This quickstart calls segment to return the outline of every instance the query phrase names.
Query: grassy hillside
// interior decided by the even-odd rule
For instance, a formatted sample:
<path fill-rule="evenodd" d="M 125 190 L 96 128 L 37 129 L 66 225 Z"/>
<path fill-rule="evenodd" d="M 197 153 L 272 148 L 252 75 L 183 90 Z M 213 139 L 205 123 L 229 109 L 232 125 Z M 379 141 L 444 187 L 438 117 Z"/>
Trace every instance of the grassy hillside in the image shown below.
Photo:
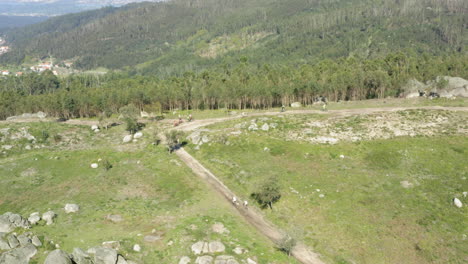
<path fill-rule="evenodd" d="M 467 161 L 466 113 L 453 113 L 441 111 L 402 111 L 394 113 L 348 116 L 330 115 L 288 116 L 281 117 L 248 119 L 210 126 L 203 134 L 210 138 L 210 143 L 191 147 L 191 152 L 236 192 L 245 197 L 258 190 L 258 186 L 273 176 L 281 187 L 281 199 L 273 205 L 273 210 L 265 209 L 264 213 L 273 221 L 324 255 L 328 263 L 463 263 L 467 256 L 465 242 L 467 211 L 466 206 L 457 209 L 451 202 L 456 197 L 466 203 L 468 199 L 461 194 L 467 190 Z M 336 144 L 323 144 L 318 142 L 326 139 L 334 143 L 330 138 L 339 140 Z M 258 124 L 258 131 L 248 131 L 252 123 Z M 266 123 L 270 125 L 269 132 L 259 129 Z"/>
<path fill-rule="evenodd" d="M 151 145 L 154 126 L 144 129 L 144 139 L 136 143 L 121 145 L 122 136 L 126 134 L 121 126 L 96 134 L 87 127 L 44 123 L 0 125 L 0 129 L 9 128 L 8 137 L 1 133 L 0 176 L 0 214 L 7 212 L 18 213 L 25 217 L 34 212 L 43 213 L 52 209 L 57 215 L 54 225 L 46 225 L 42 222 L 28 230 L 17 230 L 18 234 L 29 231 L 39 236 L 44 244 L 30 263 L 43 263 L 48 251 L 52 250 L 55 244 L 70 254 L 75 246 L 84 249 L 100 245 L 106 241 L 120 241 L 119 253 L 138 263 L 178 263 L 182 256 L 189 256 L 194 263 L 196 257 L 191 251 L 190 246 L 199 240 L 210 241 L 221 241 L 226 247 L 225 255 L 233 255 L 239 262 L 248 258 L 256 259 L 260 263 L 297 263 L 274 248 L 272 244 L 244 222 L 231 206 L 204 184 L 163 147 Z M 37 138 L 37 145 L 25 139 L 9 139 L 24 128 Z M 80 211 L 75 214 L 66 214 L 63 208 L 68 202 L 80 205 Z M 212 225 L 216 223 L 222 223 L 229 231 L 228 235 L 213 232 Z M 162 238 L 152 243 L 143 241 L 146 235 L 156 235 Z M 106 218 L 109 214 L 122 216 L 123 221 L 115 223 Z M 238 245 L 249 252 L 239 255 L 232 252 Z M 141 245 L 142 252 L 132 251 L 135 244 Z M 112 169 L 105 170 L 104 161 L 110 161 Z M 90 168 L 90 164 L 96 162 L 101 166 L 97 169 Z M 5 150 L 4 145 L 15 146 L 10 150 Z M 27 145 L 33 146 L 32 150 L 25 149 Z M 50 136 L 45 137 L 44 130 Z"/>
<path fill-rule="evenodd" d="M 216 1 L 212 0 L 192 1 L 173 0 L 168 2 L 135 4 L 116 9 L 110 8 L 59 17 L 40 24 L 6 33 L 14 48 L 12 52 L 0 58 L 3 63 L 20 63 L 26 55 L 39 57 L 51 55 L 59 59 L 78 59 L 77 67 L 92 68 L 103 66 L 110 69 L 128 68 L 141 73 L 170 73 L 203 68 L 230 63 L 236 63 L 240 57 L 245 56 L 258 63 L 302 63 L 316 61 L 320 59 L 353 56 L 364 58 L 378 57 L 394 51 L 407 50 L 434 54 L 459 53 L 465 54 L 468 36 L 465 31 L 467 3 L 463 1 L 418 1 L 354 0 L 350 1 L 306 0 L 269 1 L 263 0 Z"/>

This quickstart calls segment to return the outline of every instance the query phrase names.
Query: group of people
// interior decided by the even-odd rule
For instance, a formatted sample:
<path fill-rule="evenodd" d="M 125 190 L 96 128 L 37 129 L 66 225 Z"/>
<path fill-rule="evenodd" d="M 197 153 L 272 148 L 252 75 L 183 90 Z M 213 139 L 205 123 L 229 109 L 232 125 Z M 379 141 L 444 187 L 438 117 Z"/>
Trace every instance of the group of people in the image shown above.
<path fill-rule="evenodd" d="M 175 120 L 174 123 L 174 127 L 175 127 L 183 123 L 183 121 L 181 116 L 179 113 L 178 118 L 178 120 Z M 187 122 L 189 122 L 193 121 L 193 119 L 192 114 L 189 114 L 187 118 Z"/>
<path fill-rule="evenodd" d="M 241 204 L 240 203 L 237 198 L 238 197 L 233 196 L 232 199 L 232 203 L 237 206 Z M 248 201 L 246 200 L 243 201 L 243 205 L 246 209 L 248 205 Z"/>

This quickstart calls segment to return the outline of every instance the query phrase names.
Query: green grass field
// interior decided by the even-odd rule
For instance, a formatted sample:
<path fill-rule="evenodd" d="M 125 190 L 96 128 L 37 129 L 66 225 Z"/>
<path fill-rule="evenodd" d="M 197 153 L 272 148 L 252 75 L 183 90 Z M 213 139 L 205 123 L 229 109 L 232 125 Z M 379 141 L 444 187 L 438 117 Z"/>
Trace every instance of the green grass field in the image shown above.
<path fill-rule="evenodd" d="M 191 253 L 190 246 L 199 240 L 223 242 L 226 247 L 226 254 L 235 256 L 240 262 L 250 257 L 260 263 L 297 263 L 276 249 L 273 244 L 252 228 L 223 200 L 199 179 L 173 155 L 169 154 L 164 147 L 152 145 L 152 126 L 143 130 L 144 138 L 138 142 L 125 145 L 120 142 L 125 132 L 122 125 L 96 134 L 87 127 L 50 123 L 10 124 L 11 134 L 26 126 L 29 132 L 39 138 L 43 131 L 48 131 L 49 137 L 41 143 L 44 147 L 27 151 L 23 147 L 31 143 L 24 139 L 18 142 L 6 141 L 1 144 L 14 144 L 14 148 L 0 158 L 0 214 L 10 211 L 28 217 L 30 213 L 52 210 L 58 215 L 55 224 L 48 226 L 41 222 L 30 230 L 48 243 L 52 241 L 66 251 L 71 253 L 75 246 L 85 250 L 106 241 L 120 241 L 120 254 L 139 263 L 177 263 L 182 256 L 190 256 L 193 262 L 196 257 Z M 45 252 L 54 248 L 49 244 L 41 248 L 31 263 L 43 263 L 46 256 Z M 230 234 L 215 234 L 210 227 L 217 222 L 224 223 Z M 77 214 L 66 214 L 63 208 L 66 203 L 77 203 L 81 208 Z M 155 243 L 145 243 L 143 237 L 153 233 L 163 238 Z M 115 224 L 105 218 L 110 214 L 119 214 L 125 219 Z M 232 250 L 238 246 L 248 249 L 248 253 L 237 255 Z M 132 251 L 133 244 L 140 244 L 143 249 L 140 253 Z M 99 169 L 91 169 L 90 164 L 102 159 Z M 104 160 L 113 165 L 110 170 L 104 169 Z M 55 135 L 61 135 L 60 140 L 54 141 Z M 21 233 L 26 230 L 16 230 Z"/>
<path fill-rule="evenodd" d="M 453 127 L 466 130 L 467 115 L 415 111 L 401 112 L 403 123 L 411 123 L 414 118 L 422 120 L 428 116 L 446 117 L 449 121 L 461 119 L 461 123 L 444 125 L 431 136 L 424 135 L 392 137 L 385 139 L 350 141 L 341 141 L 334 145 L 326 144 L 312 144 L 303 139 L 291 140 L 290 134 L 307 122 L 323 121 L 328 117 L 316 115 L 282 118 L 274 118 L 268 122 L 278 122 L 278 128 L 269 132 L 240 130 L 243 134 L 230 134 L 243 122 L 249 123 L 249 119 L 210 126 L 208 134 L 214 140 L 197 148 L 191 144 L 189 151 L 233 190 L 247 199 L 260 183 L 271 177 L 275 177 L 282 187 L 282 197 L 272 210 L 263 210 L 269 219 L 322 254 L 326 263 L 464 263 L 468 257 L 466 242 L 468 214 L 467 207 L 456 208 L 451 201 L 456 197 L 467 205 L 468 199 L 461 194 L 468 190 L 468 138 Z M 342 122 L 335 123 L 358 130 L 368 117 L 361 115 L 359 121 L 355 118 L 347 118 Z"/>

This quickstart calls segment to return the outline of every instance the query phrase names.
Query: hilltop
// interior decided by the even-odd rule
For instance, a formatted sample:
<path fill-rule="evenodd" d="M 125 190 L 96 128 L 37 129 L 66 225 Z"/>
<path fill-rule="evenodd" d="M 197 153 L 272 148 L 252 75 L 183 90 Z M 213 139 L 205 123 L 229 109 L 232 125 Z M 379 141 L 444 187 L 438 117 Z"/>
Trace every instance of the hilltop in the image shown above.
<path fill-rule="evenodd" d="M 13 48 L 10 52 L 0 58 L 2 64 L 19 64 L 31 57 L 41 58 L 51 56 L 60 60 L 75 60 L 77 68 L 88 69 L 100 67 L 111 69 L 123 69 L 138 73 L 159 73 L 168 74 L 238 63 L 239 58 L 245 57 L 259 64 L 275 64 L 290 65 L 316 62 L 325 59 L 352 57 L 364 59 L 378 58 L 396 51 L 404 51 L 411 54 L 426 53 L 439 56 L 449 54 L 465 55 L 468 37 L 464 28 L 468 3 L 464 1 L 398 1 L 360 0 L 345 1 L 307 0 L 262 0 L 216 1 L 212 0 L 190 1 L 174 0 L 169 2 L 132 4 L 117 8 L 110 7 L 52 18 L 45 22 L 20 29 L 6 32 L 7 39 Z"/>

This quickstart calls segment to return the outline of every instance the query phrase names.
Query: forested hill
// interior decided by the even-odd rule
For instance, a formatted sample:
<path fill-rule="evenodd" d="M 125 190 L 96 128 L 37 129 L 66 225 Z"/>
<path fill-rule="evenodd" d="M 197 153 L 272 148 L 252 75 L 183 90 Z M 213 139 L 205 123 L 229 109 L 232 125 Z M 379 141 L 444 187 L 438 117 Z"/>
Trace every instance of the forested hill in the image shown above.
<path fill-rule="evenodd" d="M 111 69 L 124 69 L 144 74 L 155 73 L 173 74 L 191 70 L 196 71 L 210 67 L 231 64 L 243 56 L 258 64 L 302 64 L 330 58 L 353 57 L 371 59 L 402 50 L 409 53 L 426 53 L 437 55 L 460 53 L 466 56 L 468 40 L 468 1 L 462 0 L 245 0 L 173 0 L 168 2 L 132 4 L 121 8 L 107 8 L 53 18 L 42 23 L 6 32 L 7 38 L 13 50 L 0 58 L 1 64 L 20 64 L 27 56 L 42 57 L 50 55 L 55 58 L 76 60 L 75 66 L 85 69 L 90 69 L 102 66 Z"/>

